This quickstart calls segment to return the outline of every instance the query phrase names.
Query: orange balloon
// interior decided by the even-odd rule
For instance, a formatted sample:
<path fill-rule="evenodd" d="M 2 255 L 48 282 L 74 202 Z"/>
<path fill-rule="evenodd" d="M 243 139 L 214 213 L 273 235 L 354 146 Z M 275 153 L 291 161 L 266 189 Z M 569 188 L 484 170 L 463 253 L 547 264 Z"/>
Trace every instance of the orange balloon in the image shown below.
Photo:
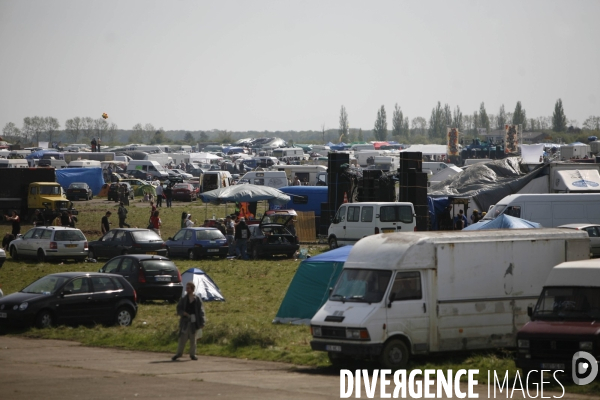
<path fill-rule="evenodd" d="M 105 120 L 106 119 L 108 118 L 108 114 L 107 113 L 103 113 L 102 116 Z"/>

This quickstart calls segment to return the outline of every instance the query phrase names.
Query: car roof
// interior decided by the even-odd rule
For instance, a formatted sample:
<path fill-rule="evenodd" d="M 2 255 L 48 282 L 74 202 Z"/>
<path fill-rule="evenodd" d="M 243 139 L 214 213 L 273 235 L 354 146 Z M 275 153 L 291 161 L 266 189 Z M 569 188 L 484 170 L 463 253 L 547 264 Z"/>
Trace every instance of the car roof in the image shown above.
<path fill-rule="evenodd" d="M 134 258 L 140 260 L 152 259 L 164 261 L 172 261 L 167 257 L 166 257 L 158 255 L 138 254 L 126 254 L 128 255 L 123 255 L 117 256 L 111 259 L 111 260 L 117 258 L 126 258 L 124 257 L 130 258 Z"/>
<path fill-rule="evenodd" d="M 588 223 L 573 223 L 571 224 L 567 224 L 559 226 L 557 227 L 560 228 L 567 228 L 574 229 L 587 227 L 596 226 L 600 227 L 600 225 L 596 224 Z"/>
<path fill-rule="evenodd" d="M 110 274 L 94 272 L 61 272 L 59 273 L 49 274 L 45 276 L 55 276 L 60 277 L 73 278 L 83 276 L 97 277 L 95 276 L 103 277 L 108 275 L 110 276 L 117 277 L 121 277 L 121 275 L 114 274 Z"/>
<path fill-rule="evenodd" d="M 199 230 L 197 231 L 206 230 L 218 230 L 217 228 L 213 227 L 187 227 L 182 229 L 195 230 Z"/>
<path fill-rule="evenodd" d="M 80 229 L 66 226 L 38 226 L 36 227 L 32 227 L 31 229 L 39 228 L 55 230 L 75 230 L 80 231 Z"/>

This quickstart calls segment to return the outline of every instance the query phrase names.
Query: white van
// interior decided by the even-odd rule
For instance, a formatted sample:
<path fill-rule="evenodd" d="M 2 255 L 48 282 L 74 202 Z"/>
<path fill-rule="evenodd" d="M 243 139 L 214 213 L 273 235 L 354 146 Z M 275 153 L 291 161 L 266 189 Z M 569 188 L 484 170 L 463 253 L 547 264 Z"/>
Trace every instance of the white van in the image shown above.
<path fill-rule="evenodd" d="M 28 160 L 24 159 L 0 159 L 0 168 L 29 168 Z"/>
<path fill-rule="evenodd" d="M 355 144 L 351 146 L 350 149 L 351 150 L 355 152 L 359 152 L 371 150 L 376 150 L 373 144 Z"/>
<path fill-rule="evenodd" d="M 600 193 L 566 193 L 562 194 L 518 194 L 506 196 L 488 211 L 483 220 L 491 220 L 502 214 L 508 215 L 539 223 L 544 227 L 556 227 L 567 224 L 576 223 L 587 223 L 600 224 Z"/>
<path fill-rule="evenodd" d="M 147 174 L 159 179 L 159 180 L 168 179 L 168 173 L 157 161 L 147 160 L 131 160 L 127 166 L 127 171 L 128 173 L 138 170 L 143 171 Z"/>
<path fill-rule="evenodd" d="M 311 152 L 320 154 L 322 156 L 327 157 L 328 154 L 330 150 L 330 147 L 325 145 L 312 145 L 312 149 Z"/>
<path fill-rule="evenodd" d="M 286 173 L 282 171 L 249 171 L 239 180 L 237 184 L 251 184 L 271 187 L 274 188 L 278 188 L 288 186 L 288 179 Z"/>
<path fill-rule="evenodd" d="M 374 163 L 375 156 L 376 157 L 377 157 L 381 156 L 386 153 L 386 151 L 374 150 L 363 150 L 365 151 L 356 152 L 354 155 L 358 163 L 361 167 L 367 167 L 369 164 L 369 159 L 372 159 Z"/>
<path fill-rule="evenodd" d="M 226 171 L 205 171 L 202 175 L 201 192 L 206 192 L 212 190 L 221 188 L 231 186 L 232 178 L 230 172 Z"/>
<path fill-rule="evenodd" d="M 427 173 L 431 170 L 432 175 L 434 175 L 439 172 L 444 170 L 451 166 L 454 166 L 454 164 L 448 164 L 441 162 L 422 162 L 422 172 Z"/>
<path fill-rule="evenodd" d="M 336 214 L 328 230 L 328 242 L 331 249 L 336 248 L 342 245 L 353 244 L 367 236 L 381 233 L 400 232 L 410 232 L 414 231 L 416 227 L 415 214 L 413 204 L 408 202 L 358 202 L 356 203 L 346 203 L 341 205 Z"/>
<path fill-rule="evenodd" d="M 304 150 L 301 148 L 277 148 L 272 151 L 272 156 L 277 158 L 282 161 L 300 160 L 304 158 Z"/>
<path fill-rule="evenodd" d="M 318 176 L 324 174 L 326 175 L 327 167 L 320 165 L 277 165 L 279 166 L 272 167 L 278 171 L 284 171 L 287 176 L 287 179 L 291 182 L 293 182 L 296 175 L 302 183 L 307 182 L 309 186 L 317 185 L 318 180 Z"/>
<path fill-rule="evenodd" d="M 94 160 L 73 160 L 68 164 L 68 168 L 101 168 L 102 166 L 100 161 Z"/>
<path fill-rule="evenodd" d="M 546 278 L 554 266 L 565 261 L 583 260 L 589 258 L 589 241 L 586 232 L 562 229 L 516 229 L 514 230 L 411 232 L 373 235 L 359 241 L 351 250 L 328 300 L 314 316 L 311 321 L 312 340 L 310 344 L 313 350 L 328 352 L 332 362 L 339 362 L 345 357 L 378 358 L 382 369 L 404 369 L 411 355 L 439 352 L 515 347 L 516 332 L 527 322 L 527 307 L 535 304 Z"/>

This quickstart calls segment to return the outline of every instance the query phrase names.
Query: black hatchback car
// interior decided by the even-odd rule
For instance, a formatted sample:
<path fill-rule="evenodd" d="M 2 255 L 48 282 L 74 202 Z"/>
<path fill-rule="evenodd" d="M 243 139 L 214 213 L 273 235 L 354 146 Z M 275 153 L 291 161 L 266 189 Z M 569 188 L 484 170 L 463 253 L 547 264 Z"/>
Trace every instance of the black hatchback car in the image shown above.
<path fill-rule="evenodd" d="M 18 292 L 0 298 L 0 325 L 13 326 L 23 325 L 28 326 L 34 325 L 39 328 L 46 328 L 58 323 L 72 324 L 91 323 L 117 324 L 123 326 L 129 326 L 136 315 L 137 309 L 137 299 L 135 290 L 130 283 L 120 275 L 82 272 L 67 272 L 48 275 L 37 280 Z"/>
<path fill-rule="evenodd" d="M 88 246 L 89 250 L 88 257 L 93 259 L 102 258 L 111 258 L 121 255 L 132 254 L 167 255 L 167 249 L 165 243 L 157 233 L 150 229 L 134 228 L 117 228 L 109 231 L 103 237 L 96 241 L 89 242 Z"/>
<path fill-rule="evenodd" d="M 181 281 L 181 275 L 178 269 L 172 261 L 165 257 L 149 255 L 126 255 L 113 258 L 102 267 L 99 272 L 117 274 L 121 275 L 133 286 L 137 293 L 139 302 L 147 300 L 162 300 L 177 301 L 183 296 L 183 289 Z"/>
<path fill-rule="evenodd" d="M 291 228 L 292 222 L 296 215 L 292 214 L 279 214 L 275 213 L 263 216 L 259 224 L 248 225 L 251 235 L 248 241 L 247 251 L 250 256 L 255 259 L 262 256 L 284 254 L 291 259 L 299 248 L 299 241 L 294 229 Z"/>

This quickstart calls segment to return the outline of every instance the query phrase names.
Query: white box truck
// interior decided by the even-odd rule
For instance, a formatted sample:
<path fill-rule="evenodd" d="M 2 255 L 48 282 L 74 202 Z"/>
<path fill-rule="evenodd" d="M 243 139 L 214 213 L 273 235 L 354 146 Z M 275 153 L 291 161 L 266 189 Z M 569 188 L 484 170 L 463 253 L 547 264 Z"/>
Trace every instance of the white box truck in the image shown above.
<path fill-rule="evenodd" d="M 452 232 L 404 232 L 368 236 L 355 244 L 349 255 L 338 280 L 327 301 L 311 320 L 312 350 L 327 351 L 332 363 L 338 363 L 346 358 L 361 358 L 378 359 L 384 368 L 395 369 L 405 368 L 411 355 L 450 351 L 514 347 L 516 331 L 528 321 L 527 306 L 533 306 L 552 267 L 562 262 L 589 259 L 589 239 L 585 232 L 562 229 L 525 229 Z"/>

